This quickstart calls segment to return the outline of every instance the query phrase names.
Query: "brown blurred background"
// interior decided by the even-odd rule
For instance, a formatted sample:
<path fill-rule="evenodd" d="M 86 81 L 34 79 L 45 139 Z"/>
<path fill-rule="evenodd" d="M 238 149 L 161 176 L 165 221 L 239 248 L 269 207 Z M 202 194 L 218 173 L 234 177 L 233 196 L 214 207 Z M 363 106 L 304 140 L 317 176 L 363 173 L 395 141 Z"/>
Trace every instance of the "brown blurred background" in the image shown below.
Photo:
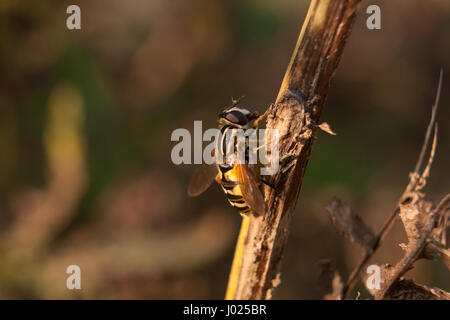
<path fill-rule="evenodd" d="M 177 128 L 193 129 L 193 120 L 204 120 L 204 127 L 214 127 L 217 113 L 230 103 L 230 97 L 246 96 L 243 105 L 261 112 L 275 99 L 310 1 L 288 0 L 221 1 L 217 0 L 99 0 L 95 1 L 1 0 L 0 8 L 0 298 L 52 298 L 223 299 L 240 219 L 216 185 L 198 198 L 187 198 L 186 187 L 194 166 L 172 164 L 170 133 Z M 350 204 L 376 232 L 390 213 L 407 182 L 418 156 L 435 95 L 440 67 L 445 71 L 439 114 L 439 145 L 426 192 L 430 200 L 436 201 L 450 190 L 449 153 L 450 2 L 446 0 L 411 0 L 373 1 L 363 2 L 332 86 L 322 119 L 330 124 L 337 136 L 320 134 L 314 146 L 298 203 L 283 264 L 282 284 L 275 292 L 275 299 L 320 299 L 322 295 L 315 282 L 319 259 L 331 258 L 345 278 L 361 255 L 361 249 L 340 238 L 331 225 L 325 209 L 333 195 Z M 450 290 L 450 276 L 441 262 L 419 262 L 409 275 L 419 282 Z M 398 244 L 407 239 L 398 222 L 372 263 L 395 263 L 402 252 Z M 66 290 L 66 267 L 72 264 L 81 266 L 82 290 Z M 380 5 L 382 30 L 367 30 L 365 9 L 371 4 Z M 81 9 L 81 30 L 71 31 L 66 28 L 66 7 L 77 3 Z M 362 296 L 369 297 L 360 284 Z"/>

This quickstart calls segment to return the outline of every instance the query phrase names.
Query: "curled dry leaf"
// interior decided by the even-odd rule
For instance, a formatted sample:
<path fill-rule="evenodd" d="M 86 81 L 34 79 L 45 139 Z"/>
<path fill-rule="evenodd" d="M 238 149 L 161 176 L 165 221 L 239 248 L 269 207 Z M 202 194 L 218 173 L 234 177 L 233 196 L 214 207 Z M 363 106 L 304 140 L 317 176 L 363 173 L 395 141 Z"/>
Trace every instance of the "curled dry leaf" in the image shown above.
<path fill-rule="evenodd" d="M 410 242 L 414 241 L 420 238 L 421 233 L 422 229 L 427 217 L 431 210 L 431 203 L 421 200 L 417 202 L 409 203 L 400 205 L 400 211 L 399 215 L 401 219 Z"/>
<path fill-rule="evenodd" d="M 334 136 L 335 135 L 337 134 L 331 129 L 331 128 L 327 122 L 325 122 L 321 123 L 318 127 L 318 128 L 327 133 Z"/>
<path fill-rule="evenodd" d="M 433 241 L 433 232 L 436 228 L 437 222 L 442 215 L 443 210 L 445 210 L 450 203 L 450 193 L 443 198 L 435 208 L 431 211 L 431 204 L 424 201 L 418 201 L 418 212 L 406 213 L 404 214 L 410 217 L 404 223 L 405 228 L 406 229 L 409 237 L 411 233 L 413 235 L 405 249 L 405 254 L 392 270 L 392 272 L 384 278 L 385 283 L 381 289 L 376 293 L 375 298 L 378 299 L 384 299 L 391 289 L 402 276 L 411 268 L 412 268 L 415 261 L 426 256 L 425 247 Z M 424 217 L 423 221 L 418 222 L 412 220 L 417 219 L 418 221 L 419 217 Z M 417 237 L 416 232 L 420 235 Z M 402 221 L 406 220 L 403 217 Z"/>
<path fill-rule="evenodd" d="M 345 204 L 337 198 L 333 198 L 330 203 L 327 209 L 333 224 L 336 228 L 339 234 L 350 240 L 351 242 L 361 244 L 366 251 L 371 251 L 376 240 L 373 232 L 363 221 L 358 215 L 354 214 L 349 206 Z"/>
<path fill-rule="evenodd" d="M 386 293 L 385 299 L 398 300 L 450 300 L 450 293 L 447 292 L 439 288 L 424 286 L 426 285 L 421 285 L 414 282 L 411 280 L 401 279 L 394 283 L 387 294 Z"/>

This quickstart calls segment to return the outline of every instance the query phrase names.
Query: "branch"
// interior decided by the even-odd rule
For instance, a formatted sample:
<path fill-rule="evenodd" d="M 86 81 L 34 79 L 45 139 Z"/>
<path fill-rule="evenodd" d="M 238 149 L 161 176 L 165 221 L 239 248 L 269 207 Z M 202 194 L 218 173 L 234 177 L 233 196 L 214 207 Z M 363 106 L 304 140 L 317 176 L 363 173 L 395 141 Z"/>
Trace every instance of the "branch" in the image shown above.
<path fill-rule="evenodd" d="M 437 220 L 440 215 L 442 210 L 446 210 L 450 203 L 450 194 L 447 194 L 440 202 L 434 210 L 429 214 L 425 223 L 417 232 L 416 239 L 410 239 L 410 246 L 408 246 L 407 251 L 400 261 L 393 268 L 386 273 L 382 288 L 375 293 L 375 299 L 383 299 L 393 285 L 403 274 L 407 272 L 415 261 L 420 258 L 428 242 L 432 232 L 436 225 Z M 416 217 L 420 214 L 414 211 L 414 216 Z M 404 222 L 406 228 L 408 228 L 408 224 Z M 417 221 L 414 221 L 417 225 Z"/>
<path fill-rule="evenodd" d="M 332 79 L 343 51 L 344 46 L 351 29 L 360 0 L 312 0 L 292 57 L 275 103 L 269 107 L 266 129 L 278 129 L 280 133 L 279 150 L 281 156 L 278 173 L 271 177 L 271 183 L 275 186 L 277 191 L 266 186 L 264 190 L 266 213 L 258 217 L 251 215 L 243 219 L 240 236 L 237 244 L 226 296 L 227 299 L 271 299 L 272 291 L 280 282 L 279 273 L 283 250 L 286 243 L 291 219 L 296 203 L 322 109 L 326 99 Z"/>
<path fill-rule="evenodd" d="M 356 282 L 360 274 L 367 263 L 375 253 L 388 233 L 400 211 L 400 207 L 411 195 L 412 191 L 418 191 L 424 187 L 425 181 L 429 174 L 431 164 L 435 154 L 437 135 L 437 129 L 436 116 L 439 102 L 443 76 L 443 71 L 441 68 L 437 91 L 434 104 L 433 103 L 431 117 L 427 128 L 423 145 L 414 170 L 410 175 L 410 181 L 398 201 L 394 210 L 384 224 L 375 240 L 371 250 L 366 250 L 362 258 L 349 277 L 343 289 L 342 298 L 345 298 Z M 422 166 L 426 150 L 427 150 L 431 140 L 431 131 L 432 133 L 434 127 L 434 137 L 428 163 L 421 176 L 419 172 Z"/>

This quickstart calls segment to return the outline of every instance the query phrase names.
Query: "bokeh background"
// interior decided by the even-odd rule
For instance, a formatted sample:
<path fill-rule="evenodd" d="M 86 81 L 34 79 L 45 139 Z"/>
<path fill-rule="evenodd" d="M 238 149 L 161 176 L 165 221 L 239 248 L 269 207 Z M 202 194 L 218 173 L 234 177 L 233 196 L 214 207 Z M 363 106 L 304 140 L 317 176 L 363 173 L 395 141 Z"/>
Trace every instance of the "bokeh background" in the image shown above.
<path fill-rule="evenodd" d="M 193 129 L 193 120 L 204 120 L 204 128 L 215 127 L 217 113 L 230 103 L 230 98 L 245 95 L 244 106 L 262 112 L 275 99 L 310 1 L 290 0 L 170 0 L 99 0 L 95 1 L 1 0 L 0 8 L 0 298 L 222 299 L 241 218 L 228 204 L 217 184 L 198 198 L 189 198 L 186 193 L 187 182 L 194 169 L 192 165 L 175 166 L 170 160 L 171 132 L 177 128 Z M 340 238 L 331 225 L 325 208 L 335 195 L 350 204 L 376 232 L 390 213 L 406 185 L 419 153 L 435 96 L 440 67 L 445 71 L 439 114 L 439 145 L 426 192 L 429 200 L 436 201 L 450 190 L 449 152 L 450 2 L 446 0 L 408 0 L 380 1 L 363 1 L 332 86 L 322 119 L 330 124 L 337 136 L 320 133 L 314 146 L 293 221 L 282 269 L 282 283 L 273 296 L 277 299 L 320 299 L 322 294 L 317 285 L 318 260 L 331 258 L 345 279 L 361 255 L 361 249 Z M 450 276 L 442 262 L 421 262 L 408 274 L 418 282 L 450 290 Z M 395 263 L 401 254 L 399 243 L 407 239 L 398 222 L 372 263 Z M 382 30 L 367 30 L 365 10 L 370 3 L 381 6 Z M 66 267 L 72 264 L 81 266 L 82 290 L 66 290 Z M 71 31 L 66 28 L 66 8 L 70 3 L 81 6 L 81 30 Z M 369 297 L 361 285 L 355 290 L 361 290 L 362 297 Z"/>

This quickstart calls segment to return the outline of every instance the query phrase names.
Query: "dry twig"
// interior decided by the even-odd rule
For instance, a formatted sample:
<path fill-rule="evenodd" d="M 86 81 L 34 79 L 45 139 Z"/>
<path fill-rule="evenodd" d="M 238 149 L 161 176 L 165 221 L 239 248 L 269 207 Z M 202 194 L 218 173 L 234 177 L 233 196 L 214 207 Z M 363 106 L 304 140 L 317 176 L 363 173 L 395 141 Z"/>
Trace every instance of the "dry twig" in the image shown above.
<path fill-rule="evenodd" d="M 435 227 L 439 215 L 441 215 L 443 210 L 447 210 L 450 203 L 450 194 L 447 194 L 440 202 L 436 208 L 429 213 L 419 207 L 419 202 L 404 205 L 401 209 L 402 218 L 405 228 L 407 231 L 409 243 L 405 248 L 406 252 L 402 258 L 393 268 L 389 268 L 387 272 L 385 272 L 384 279 L 381 289 L 375 293 L 375 299 L 383 299 L 397 280 L 412 267 L 413 263 L 420 258 L 430 238 L 432 232 Z M 421 221 L 422 218 L 426 218 L 425 222 Z M 404 207 L 408 207 L 405 211 Z"/>
<path fill-rule="evenodd" d="M 437 142 L 437 127 L 436 118 L 442 84 L 443 72 L 441 69 L 438 87 L 434 104 L 433 103 L 431 118 L 427 128 L 424 142 L 422 146 L 420 154 L 414 170 L 410 175 L 410 181 L 398 201 L 394 210 L 384 224 L 374 242 L 371 250 L 366 250 L 361 260 L 352 272 L 345 285 L 342 294 L 342 298 L 346 297 L 358 278 L 361 272 L 379 247 L 392 226 L 395 219 L 400 212 L 401 205 L 415 200 L 422 195 L 420 191 L 426 185 L 426 179 L 429 175 L 432 162 L 434 158 Z M 427 165 L 420 176 L 419 172 L 424 160 L 426 149 L 427 151 L 431 138 L 431 134 L 434 130 L 434 136 L 429 159 Z"/>

